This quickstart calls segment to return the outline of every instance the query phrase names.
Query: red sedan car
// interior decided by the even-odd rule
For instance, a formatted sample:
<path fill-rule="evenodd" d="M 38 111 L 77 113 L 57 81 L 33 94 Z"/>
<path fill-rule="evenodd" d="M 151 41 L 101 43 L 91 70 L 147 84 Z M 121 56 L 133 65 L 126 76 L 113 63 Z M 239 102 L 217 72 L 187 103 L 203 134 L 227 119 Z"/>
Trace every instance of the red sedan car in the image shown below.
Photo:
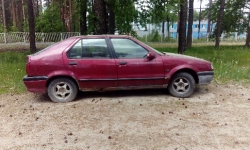
<path fill-rule="evenodd" d="M 93 91 L 134 89 L 155 88 L 167 88 L 171 95 L 178 97 L 189 97 L 194 91 L 196 84 L 209 84 L 214 75 L 213 68 L 210 62 L 197 58 L 175 54 L 159 52 L 130 36 L 110 35 L 96 35 L 94 36 L 82 36 L 72 37 L 44 49 L 32 55 L 27 56 L 26 70 L 27 74 L 23 79 L 28 91 L 33 92 L 47 93 L 51 100 L 55 102 L 66 102 L 74 100 L 79 90 L 84 91 Z"/>

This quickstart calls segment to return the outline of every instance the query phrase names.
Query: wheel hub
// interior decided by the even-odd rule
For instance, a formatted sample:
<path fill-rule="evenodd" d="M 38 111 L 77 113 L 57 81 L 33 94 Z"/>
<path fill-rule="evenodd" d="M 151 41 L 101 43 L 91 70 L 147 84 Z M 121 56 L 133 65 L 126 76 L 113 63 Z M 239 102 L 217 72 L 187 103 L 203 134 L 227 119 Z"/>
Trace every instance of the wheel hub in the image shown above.
<path fill-rule="evenodd" d="M 174 89 L 178 92 L 184 92 L 188 91 L 189 85 L 188 81 L 185 79 L 182 78 L 175 80 L 174 85 Z"/>
<path fill-rule="evenodd" d="M 71 90 L 68 84 L 64 83 L 60 83 L 56 85 L 55 88 L 55 96 L 59 98 L 65 98 L 69 96 L 71 92 Z"/>

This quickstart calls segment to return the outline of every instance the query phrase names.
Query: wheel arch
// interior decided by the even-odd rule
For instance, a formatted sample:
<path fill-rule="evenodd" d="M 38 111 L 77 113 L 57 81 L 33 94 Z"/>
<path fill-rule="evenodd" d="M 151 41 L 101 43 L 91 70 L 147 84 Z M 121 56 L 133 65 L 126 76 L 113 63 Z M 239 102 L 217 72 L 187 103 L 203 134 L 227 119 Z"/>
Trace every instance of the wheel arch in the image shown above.
<path fill-rule="evenodd" d="M 51 77 L 47 80 L 46 85 L 46 91 L 47 91 L 49 84 L 54 80 L 58 78 L 65 78 L 69 79 L 74 82 L 78 89 L 79 91 L 79 85 L 77 81 L 74 77 L 65 75 L 59 75 Z"/>
<path fill-rule="evenodd" d="M 197 73 L 193 70 L 188 68 L 185 68 L 178 70 L 171 75 L 170 79 L 170 81 L 172 77 L 177 74 L 183 72 L 189 73 L 194 79 L 196 84 L 199 83 L 199 79 Z"/>

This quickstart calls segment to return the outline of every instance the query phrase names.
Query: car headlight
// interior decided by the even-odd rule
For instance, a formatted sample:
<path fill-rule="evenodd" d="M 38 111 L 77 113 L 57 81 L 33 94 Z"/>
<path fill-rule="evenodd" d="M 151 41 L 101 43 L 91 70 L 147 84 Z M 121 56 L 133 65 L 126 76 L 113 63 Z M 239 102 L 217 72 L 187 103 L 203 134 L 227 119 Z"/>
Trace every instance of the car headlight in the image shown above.
<path fill-rule="evenodd" d="M 214 69 L 212 63 L 211 66 L 212 71 Z"/>

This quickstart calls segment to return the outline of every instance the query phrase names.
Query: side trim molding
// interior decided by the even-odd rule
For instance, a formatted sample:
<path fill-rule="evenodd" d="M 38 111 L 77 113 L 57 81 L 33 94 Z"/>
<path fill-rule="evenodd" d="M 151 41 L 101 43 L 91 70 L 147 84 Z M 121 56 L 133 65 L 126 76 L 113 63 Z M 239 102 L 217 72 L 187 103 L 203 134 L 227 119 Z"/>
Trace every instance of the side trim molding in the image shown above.
<path fill-rule="evenodd" d="M 46 80 L 49 78 L 46 76 L 33 76 L 31 77 L 26 75 L 26 76 L 23 77 L 23 81 L 37 81 L 42 80 Z"/>

